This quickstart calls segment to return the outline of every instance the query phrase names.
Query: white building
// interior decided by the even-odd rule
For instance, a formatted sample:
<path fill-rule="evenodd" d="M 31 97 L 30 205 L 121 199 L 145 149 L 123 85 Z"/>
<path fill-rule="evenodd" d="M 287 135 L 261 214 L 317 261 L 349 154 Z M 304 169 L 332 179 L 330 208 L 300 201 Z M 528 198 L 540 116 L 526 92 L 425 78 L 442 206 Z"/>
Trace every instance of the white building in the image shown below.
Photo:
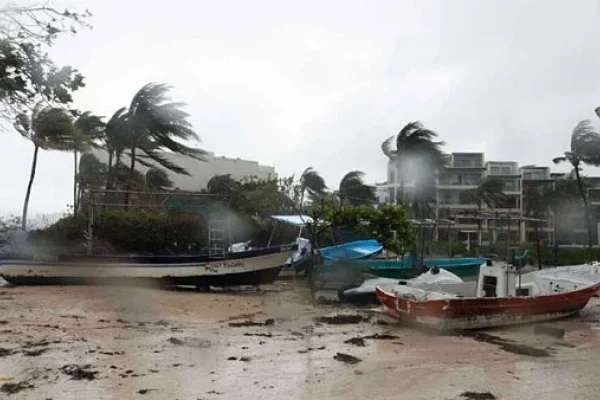
<path fill-rule="evenodd" d="M 245 160 L 238 158 L 218 157 L 209 152 L 206 157 L 206 161 L 202 161 L 178 154 L 169 153 L 165 155 L 167 159 L 173 163 L 186 169 L 189 175 L 177 174 L 168 171 L 170 180 L 174 183 L 174 187 L 188 191 L 198 191 L 206 188 L 210 179 L 216 175 L 225 175 L 229 174 L 234 180 L 254 179 L 265 180 L 276 179 L 277 175 L 274 167 L 264 166 L 255 161 Z M 105 151 L 99 150 L 92 150 L 93 154 L 101 161 L 107 163 L 108 159 L 108 155 Z M 138 163 L 135 168 L 144 175 L 149 168 Z M 124 157 L 128 166 L 129 157 Z M 161 167 L 157 163 L 156 167 Z"/>

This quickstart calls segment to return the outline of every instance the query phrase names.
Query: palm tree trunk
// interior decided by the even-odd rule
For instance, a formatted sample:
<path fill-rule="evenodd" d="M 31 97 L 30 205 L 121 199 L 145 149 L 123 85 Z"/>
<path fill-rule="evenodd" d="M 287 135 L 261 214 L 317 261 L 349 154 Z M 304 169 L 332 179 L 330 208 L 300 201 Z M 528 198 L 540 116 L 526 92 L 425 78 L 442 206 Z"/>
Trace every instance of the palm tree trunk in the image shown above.
<path fill-rule="evenodd" d="M 30 176 L 27 188 L 26 195 L 24 202 L 21 223 L 23 231 L 25 230 L 27 225 L 27 221 L 28 209 L 31 191 L 36 171 L 39 148 L 37 145 L 34 145 L 34 152 L 31 169 Z"/>
<path fill-rule="evenodd" d="M 137 149 L 133 146 L 131 149 L 131 160 L 129 178 L 128 176 L 127 182 L 125 198 L 125 203 L 126 209 L 129 204 L 130 196 L 130 191 L 132 187 L 133 179 L 133 174 L 135 170 L 136 154 L 135 150 Z"/>
<path fill-rule="evenodd" d="M 575 169 L 576 178 L 580 194 L 584 203 L 584 207 L 587 230 L 588 242 L 588 247 L 591 248 L 592 246 L 592 230 L 590 216 L 590 211 L 589 206 L 586 195 L 584 190 L 583 185 L 579 171 L 579 166 L 576 164 Z"/>
<path fill-rule="evenodd" d="M 78 175 L 78 152 L 74 151 L 74 172 L 73 193 L 73 213 L 76 214 L 78 209 L 78 197 L 77 199 L 78 187 L 77 183 Z"/>
<path fill-rule="evenodd" d="M 114 151 L 112 149 L 108 154 L 107 172 L 105 182 L 105 190 L 109 190 L 110 188 L 110 182 L 112 169 L 112 165 L 113 155 Z"/>

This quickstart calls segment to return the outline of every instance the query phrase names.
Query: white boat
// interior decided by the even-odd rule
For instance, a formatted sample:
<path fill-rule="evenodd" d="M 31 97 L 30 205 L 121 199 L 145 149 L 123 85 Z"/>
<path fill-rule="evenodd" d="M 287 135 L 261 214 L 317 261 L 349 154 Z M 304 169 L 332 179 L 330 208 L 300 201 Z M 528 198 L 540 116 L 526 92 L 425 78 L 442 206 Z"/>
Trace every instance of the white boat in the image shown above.
<path fill-rule="evenodd" d="M 440 285 L 450 285 L 463 283 L 462 279 L 453 273 L 441 268 L 432 268 L 424 273 L 412 279 L 400 280 L 392 278 L 373 278 L 365 280 L 361 285 L 349 285 L 341 288 L 338 292 L 338 297 L 341 302 L 357 304 L 377 304 L 376 289 L 377 286 L 386 284 L 403 285 L 420 288 L 436 288 Z"/>
<path fill-rule="evenodd" d="M 210 258 L 206 255 L 146 256 L 130 256 L 124 255 L 108 256 L 104 255 L 94 256 L 85 256 L 79 255 L 38 258 L 36 257 L 0 260 L 0 277 L 12 284 L 19 285 L 74 284 L 132 284 L 152 282 L 161 285 L 189 285 L 205 288 L 212 286 L 216 287 L 267 284 L 274 281 L 286 259 L 295 251 L 296 245 L 270 247 L 228 254 L 226 258 Z"/>

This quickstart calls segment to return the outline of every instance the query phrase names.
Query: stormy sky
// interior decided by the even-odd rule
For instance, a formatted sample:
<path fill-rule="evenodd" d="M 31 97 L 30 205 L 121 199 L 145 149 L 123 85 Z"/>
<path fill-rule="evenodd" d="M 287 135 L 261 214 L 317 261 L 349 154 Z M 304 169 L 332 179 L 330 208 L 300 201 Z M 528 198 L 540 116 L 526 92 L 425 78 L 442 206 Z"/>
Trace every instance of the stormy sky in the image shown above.
<path fill-rule="evenodd" d="M 152 81 L 173 84 L 172 98 L 188 103 L 192 123 L 203 140 L 202 147 L 219 155 L 244 158 L 275 166 L 280 175 L 298 174 L 309 165 L 323 174 L 329 186 L 336 189 L 341 177 L 350 170 L 364 170 L 369 182 L 384 181 L 386 161 L 379 144 L 409 121 L 418 120 L 439 133 L 448 151 L 485 151 L 487 160 L 515 160 L 523 164 L 547 165 L 568 148 L 571 131 L 581 119 L 591 119 L 598 129 L 600 124 L 593 111 L 600 103 L 600 1 L 417 0 L 413 1 L 194 1 L 173 0 L 166 2 L 99 0 L 55 1 L 55 5 L 91 9 L 93 29 L 60 39 L 50 53 L 58 64 L 75 65 L 86 77 L 86 87 L 76 94 L 76 107 L 107 116 L 126 104 L 141 86 Z M 0 168 L 4 172 L 0 192 L 0 212 L 20 211 L 31 163 L 32 146 L 14 132 L 0 133 Z M 68 154 L 43 152 L 30 204 L 32 212 L 62 211 L 71 200 L 72 158 Z"/>

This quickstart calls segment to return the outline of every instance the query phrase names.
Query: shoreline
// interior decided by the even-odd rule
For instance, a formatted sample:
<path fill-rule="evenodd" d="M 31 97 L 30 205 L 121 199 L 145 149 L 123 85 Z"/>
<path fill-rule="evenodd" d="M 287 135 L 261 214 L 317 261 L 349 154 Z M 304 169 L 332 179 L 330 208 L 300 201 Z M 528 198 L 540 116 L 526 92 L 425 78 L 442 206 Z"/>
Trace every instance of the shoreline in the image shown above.
<path fill-rule="evenodd" d="M 538 357 L 510 352 L 496 344 L 477 341 L 468 336 L 435 335 L 408 328 L 363 309 L 337 305 L 313 306 L 308 300 L 308 290 L 303 282 L 278 282 L 258 290 L 201 293 L 185 290 L 88 286 L 0 287 L 0 352 L 0 384 L 23 382 L 26 387 L 6 398 L 15 399 L 106 399 L 143 397 L 153 399 L 233 399 L 241 397 L 251 399 L 291 398 L 296 399 L 380 399 L 395 398 L 418 399 L 463 399 L 466 392 L 492 393 L 498 399 L 537 399 L 594 398 L 600 386 L 595 374 L 600 354 L 600 300 L 595 297 L 579 315 L 551 323 L 567 330 L 564 339 L 534 334 L 531 325 L 484 331 L 489 334 L 537 349 L 545 349 L 550 356 Z M 314 318 L 337 314 L 359 315 L 362 322 L 336 325 L 318 321 Z M 92 379 L 75 379 L 86 372 L 94 373 Z M 361 359 L 355 363 L 344 354 Z M 75 364 L 81 371 L 66 368 Z"/>

